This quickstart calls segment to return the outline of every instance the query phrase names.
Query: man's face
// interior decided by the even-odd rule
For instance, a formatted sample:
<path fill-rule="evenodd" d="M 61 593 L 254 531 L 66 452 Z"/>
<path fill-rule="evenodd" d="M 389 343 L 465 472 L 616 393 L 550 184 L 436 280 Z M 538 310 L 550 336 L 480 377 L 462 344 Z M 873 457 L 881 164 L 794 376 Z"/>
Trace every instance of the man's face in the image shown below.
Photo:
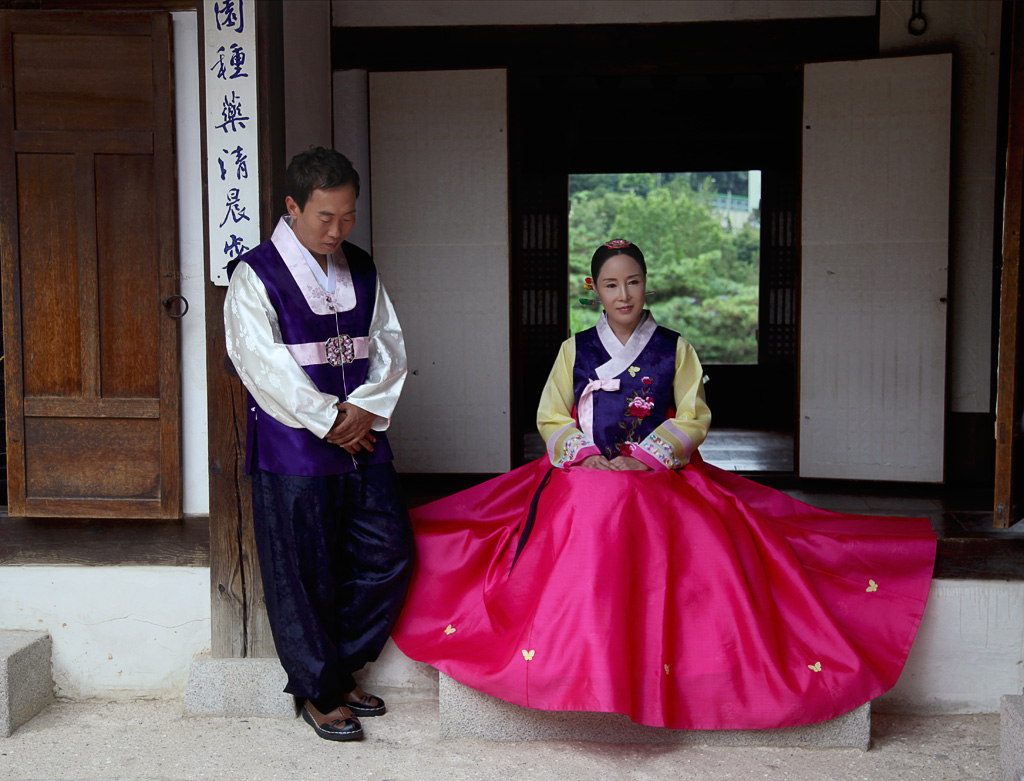
<path fill-rule="evenodd" d="M 297 238 L 319 261 L 323 261 L 325 255 L 332 254 L 339 246 L 355 225 L 357 196 L 353 185 L 346 185 L 328 190 L 315 189 L 307 201 L 304 209 L 300 209 L 297 203 L 290 197 L 286 197 L 286 204 L 289 214 L 293 219 L 292 228 Z"/>

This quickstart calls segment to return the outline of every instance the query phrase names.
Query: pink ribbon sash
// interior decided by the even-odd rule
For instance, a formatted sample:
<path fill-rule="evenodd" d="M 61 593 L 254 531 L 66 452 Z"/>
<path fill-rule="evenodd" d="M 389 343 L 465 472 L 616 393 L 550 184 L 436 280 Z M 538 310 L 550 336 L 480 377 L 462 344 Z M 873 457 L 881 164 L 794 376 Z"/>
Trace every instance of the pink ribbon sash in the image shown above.
<path fill-rule="evenodd" d="M 328 362 L 325 341 L 300 344 L 286 345 L 294 358 L 301 366 L 324 364 Z M 364 359 L 368 357 L 368 337 L 354 337 L 352 340 L 355 359 Z"/>
<path fill-rule="evenodd" d="M 620 387 L 620 379 L 599 379 L 590 381 L 583 389 L 577 406 L 577 410 L 581 430 L 588 441 L 593 442 L 593 393 L 599 390 L 610 391 L 618 391 Z"/>

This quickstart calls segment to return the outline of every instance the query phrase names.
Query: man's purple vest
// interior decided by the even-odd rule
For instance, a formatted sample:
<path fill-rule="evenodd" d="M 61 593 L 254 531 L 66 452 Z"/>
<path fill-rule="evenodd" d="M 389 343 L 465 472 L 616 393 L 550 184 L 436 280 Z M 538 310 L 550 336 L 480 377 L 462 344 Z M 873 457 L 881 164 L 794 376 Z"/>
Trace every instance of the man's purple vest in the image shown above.
<path fill-rule="evenodd" d="M 341 334 L 354 338 L 368 336 L 375 304 L 377 272 L 370 256 L 355 245 L 343 241 L 342 250 L 347 261 L 355 290 L 356 306 L 349 311 L 320 315 L 313 312 L 273 242 L 268 239 L 229 265 L 229 275 L 240 261 L 247 263 L 260 278 L 277 313 L 283 342 L 289 345 L 324 342 Z M 246 471 L 251 474 L 254 454 L 260 470 L 283 474 L 316 476 L 346 473 L 354 470 L 356 466 L 390 462 L 393 457 L 385 432 L 374 432 L 376 440 L 372 454 L 362 450 L 355 456 L 317 436 L 306 428 L 292 428 L 280 423 L 260 408 L 249 394 L 248 408 Z M 303 368 L 320 391 L 336 395 L 343 401 L 365 381 L 368 369 L 368 358 L 356 358 L 351 362 L 336 367 L 327 363 L 308 365 Z"/>

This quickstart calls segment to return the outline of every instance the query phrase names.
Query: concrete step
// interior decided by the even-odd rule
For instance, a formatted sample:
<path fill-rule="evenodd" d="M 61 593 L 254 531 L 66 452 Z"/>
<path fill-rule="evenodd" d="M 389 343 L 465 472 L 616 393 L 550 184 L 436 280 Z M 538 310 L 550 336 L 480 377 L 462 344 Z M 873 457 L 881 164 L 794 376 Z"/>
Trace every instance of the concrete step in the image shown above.
<path fill-rule="evenodd" d="M 277 658 L 214 658 L 205 653 L 195 658 L 189 672 L 184 704 L 184 714 L 192 716 L 254 716 L 293 719 L 297 716 L 296 699 L 283 691 L 288 679 Z"/>
<path fill-rule="evenodd" d="M 1004 695 L 1001 699 L 1000 722 L 1000 758 L 1001 778 L 1005 781 L 1024 781 L 1024 695 Z"/>
<path fill-rule="evenodd" d="M 867 750 L 870 743 L 870 703 L 829 721 L 800 727 L 763 730 L 676 730 L 635 724 L 625 715 L 608 713 L 540 711 L 508 703 L 465 686 L 444 674 L 440 674 L 439 699 L 441 738 L 473 737 L 499 741 L 577 740 L 605 743 L 678 744 L 733 746 L 810 747 L 851 747 Z"/>
<path fill-rule="evenodd" d="M 36 715 L 53 700 L 53 684 L 51 668 L 51 640 L 47 633 L 41 632 L 10 630 L 0 630 L 0 738 L 7 738 L 17 729 Z"/>

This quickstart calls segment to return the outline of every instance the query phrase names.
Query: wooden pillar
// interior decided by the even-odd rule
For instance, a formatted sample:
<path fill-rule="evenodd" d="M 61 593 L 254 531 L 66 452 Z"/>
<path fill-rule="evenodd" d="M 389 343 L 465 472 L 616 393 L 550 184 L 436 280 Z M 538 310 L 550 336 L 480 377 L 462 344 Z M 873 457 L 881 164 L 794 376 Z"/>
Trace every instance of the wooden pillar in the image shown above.
<path fill-rule="evenodd" d="M 210 283 L 210 247 L 206 251 L 206 298 L 211 550 L 211 624 L 213 657 L 227 658 L 276 656 L 266 614 L 253 534 L 250 481 L 245 472 L 246 394 L 226 354 L 222 312 L 226 288 Z M 282 25 L 282 0 L 257 0 L 255 4 L 257 31 L 257 57 L 261 236 L 268 239 L 284 207 L 284 103 Z M 203 168 L 204 232 L 208 236 L 209 213 L 205 164 Z M 204 46 L 199 42 L 199 73 L 206 74 Z M 203 2 L 198 2 L 198 27 L 201 36 L 204 29 Z M 201 115 L 205 124 L 205 94 L 201 89 Z M 203 131 L 204 161 L 207 154 L 204 126 Z"/>
<path fill-rule="evenodd" d="M 1023 439 L 1021 430 L 1022 388 L 1021 380 L 1024 320 L 1021 316 L 1022 285 L 1020 240 L 1022 217 L 1022 195 L 1024 160 L 1024 12 L 1020 4 L 1014 4 L 1011 41 L 1009 103 L 1003 219 L 1002 255 L 996 419 L 996 457 L 994 501 L 994 522 L 996 527 L 1007 528 L 1019 519 L 1022 482 L 1020 449 Z"/>

